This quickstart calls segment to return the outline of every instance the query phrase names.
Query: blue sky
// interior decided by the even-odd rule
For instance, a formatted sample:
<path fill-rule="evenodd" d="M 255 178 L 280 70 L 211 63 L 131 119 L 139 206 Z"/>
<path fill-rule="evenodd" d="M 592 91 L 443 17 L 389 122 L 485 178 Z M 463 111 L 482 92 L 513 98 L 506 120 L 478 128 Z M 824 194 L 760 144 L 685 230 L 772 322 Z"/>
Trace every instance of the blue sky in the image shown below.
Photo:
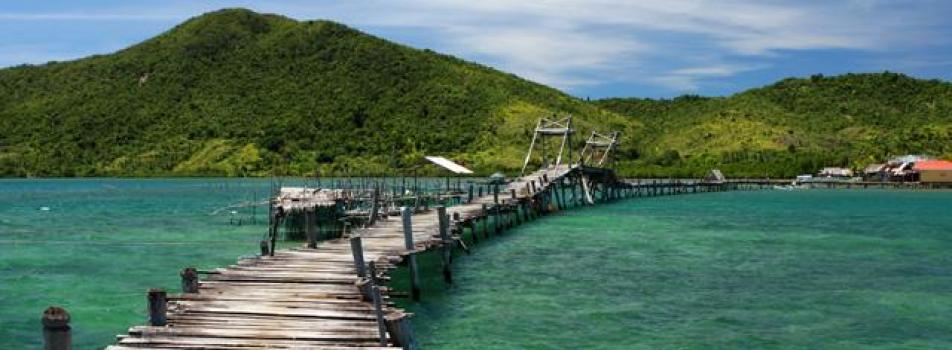
<path fill-rule="evenodd" d="M 224 7 L 241 7 L 303 19 L 328 19 L 338 21 L 372 34 L 416 47 L 431 49 L 488 65 L 584 97 L 599 98 L 613 96 L 670 97 L 682 94 L 725 95 L 774 82 L 787 76 L 893 71 L 924 78 L 952 80 L 952 1 L 929 0 L 761 1 L 748 0 L 692 1 L 556 0 L 528 2 L 507 0 L 307 1 L 125 1 L 97 0 L 93 1 L 2 1 L 0 10 L 0 66 L 73 59 L 93 54 L 109 53 L 161 33 L 189 17 Z"/>

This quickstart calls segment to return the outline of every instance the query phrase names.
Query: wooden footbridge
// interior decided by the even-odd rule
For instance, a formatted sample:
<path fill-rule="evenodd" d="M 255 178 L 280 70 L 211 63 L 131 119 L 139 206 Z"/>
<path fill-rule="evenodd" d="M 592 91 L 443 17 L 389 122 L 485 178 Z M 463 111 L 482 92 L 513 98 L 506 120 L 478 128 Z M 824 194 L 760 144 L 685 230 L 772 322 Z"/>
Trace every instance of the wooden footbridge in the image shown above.
<path fill-rule="evenodd" d="M 584 165 L 585 159 L 598 159 L 598 165 L 606 164 L 618 137 L 594 139 L 594 133 L 576 162 L 563 163 L 563 149 L 559 151 L 553 163 L 543 155 L 540 169 L 476 194 L 471 184 L 468 192 L 458 191 L 442 198 L 442 203 L 431 206 L 417 198 L 408 201 L 404 198 L 397 213 L 386 210 L 378 187 L 374 189 L 367 218 L 360 227 L 346 225 L 340 238 L 320 240 L 316 231 L 319 207 L 334 205 L 344 193 L 338 190 L 312 191 L 300 198 L 275 199 L 268 239 L 262 241 L 260 255 L 241 259 L 233 265 L 208 271 L 187 268 L 182 271 L 182 294 L 168 294 L 162 290 L 149 290 L 149 324 L 133 327 L 108 349 L 336 349 L 401 347 L 405 349 L 416 348 L 409 314 L 394 306 L 393 298 L 406 296 L 419 301 L 421 269 L 416 260 L 419 254 L 430 251 L 440 254 L 444 281 L 452 284 L 452 253 L 459 248 L 469 253 L 469 247 L 506 229 L 555 211 L 631 197 L 717 191 L 729 188 L 722 182 L 628 182 L 619 180 L 611 169 Z M 306 244 L 292 249 L 274 249 L 281 221 L 294 216 L 303 216 Z M 563 146 L 571 143 L 571 120 L 557 125 L 540 122 L 536 136 L 544 141 L 545 136 L 561 135 Z M 389 288 L 390 271 L 399 267 L 409 269 L 409 291 L 396 291 Z M 49 324 L 55 324 L 57 314 L 53 312 Z M 534 139 L 533 146 L 546 143 Z M 525 164 L 530 164 L 531 148 Z M 47 332 L 55 338 L 55 329 Z"/>

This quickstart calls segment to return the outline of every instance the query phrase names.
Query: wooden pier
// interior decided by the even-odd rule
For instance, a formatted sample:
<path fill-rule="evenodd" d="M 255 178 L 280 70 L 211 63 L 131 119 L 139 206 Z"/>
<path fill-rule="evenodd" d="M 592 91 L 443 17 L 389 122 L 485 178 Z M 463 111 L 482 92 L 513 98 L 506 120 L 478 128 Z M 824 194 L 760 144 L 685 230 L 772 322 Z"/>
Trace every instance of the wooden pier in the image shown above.
<path fill-rule="evenodd" d="M 509 182 L 473 189 L 451 188 L 447 178 L 446 192 L 430 196 L 418 189 L 393 188 L 389 198 L 381 193 L 381 186 L 330 189 L 286 188 L 276 193 L 269 218 L 268 236 L 261 243 L 260 255 L 239 260 L 236 264 L 210 271 L 182 270 L 182 293 L 168 294 L 162 290 L 150 290 L 148 297 L 150 316 L 148 325 L 133 327 L 108 349 L 287 349 L 416 348 L 409 314 L 394 306 L 393 297 L 403 296 L 420 300 L 420 275 L 432 271 L 422 271 L 416 261 L 418 254 L 431 251 L 439 253 L 444 282 L 452 283 L 452 255 L 455 249 L 471 250 L 467 247 L 507 229 L 555 211 L 631 197 L 721 191 L 743 185 L 719 182 L 673 181 L 630 182 L 618 179 L 613 170 L 602 167 L 612 163 L 619 133 L 591 134 L 575 164 L 571 159 L 572 117 L 539 121 L 523 167 L 523 175 Z M 282 222 L 293 223 L 297 233 L 303 231 L 307 242 L 298 248 L 279 250 L 275 248 Z M 409 291 L 394 291 L 387 287 L 392 269 L 403 266 L 409 270 Z M 539 170 L 525 174 L 535 148 L 541 156 Z M 559 153 L 546 158 L 547 140 L 557 137 Z M 340 230 L 336 235 L 319 235 L 322 220 Z M 444 168 L 469 170 L 439 158 Z"/>
<path fill-rule="evenodd" d="M 130 327 L 128 334 L 118 336 L 118 343 L 106 349 L 336 349 L 401 347 L 405 349 L 416 348 L 409 314 L 395 307 L 391 299 L 401 293 L 388 289 L 389 271 L 400 266 L 410 270 L 410 290 L 404 293 L 418 300 L 421 272 L 416 262 L 417 254 L 433 250 L 441 253 L 442 274 L 446 283 L 452 283 L 451 255 L 454 249 L 464 249 L 493 233 L 529 221 L 553 211 L 630 197 L 717 191 L 727 188 L 725 184 L 695 183 L 631 183 L 618 180 L 610 169 L 561 165 L 546 168 L 516 179 L 494 191 L 453 206 L 436 206 L 430 209 L 403 207 L 399 217 L 382 216 L 370 226 L 349 230 L 343 237 L 285 250 L 263 250 L 261 255 L 239 260 L 237 264 L 209 271 L 183 270 L 183 292 L 174 295 L 156 289 L 149 293 L 150 325 Z M 469 231 L 469 243 L 462 238 Z"/>

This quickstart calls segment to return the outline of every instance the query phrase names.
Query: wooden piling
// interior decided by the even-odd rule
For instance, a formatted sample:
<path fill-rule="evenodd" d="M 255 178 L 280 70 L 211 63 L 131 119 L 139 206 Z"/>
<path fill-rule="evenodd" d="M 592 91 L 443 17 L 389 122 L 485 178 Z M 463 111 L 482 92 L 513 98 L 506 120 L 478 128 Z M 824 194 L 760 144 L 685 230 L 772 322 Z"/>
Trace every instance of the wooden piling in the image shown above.
<path fill-rule="evenodd" d="M 484 235 L 488 240 L 489 236 L 488 224 L 489 220 L 489 213 L 487 208 L 487 204 L 482 204 L 481 209 L 480 216 L 482 217 L 483 229 L 483 233 Z"/>
<path fill-rule="evenodd" d="M 385 317 L 387 324 L 387 330 L 394 345 L 400 347 L 405 350 L 413 350 L 418 349 L 410 320 L 410 315 L 402 312 L 398 312 L 396 313 L 391 313 Z"/>
<path fill-rule="evenodd" d="M 305 209 L 304 213 L 305 221 L 305 230 L 307 242 L 307 248 L 311 249 L 315 249 L 317 245 L 317 231 L 316 233 L 317 216 L 316 211 L 314 207 L 310 207 Z"/>
<path fill-rule="evenodd" d="M 364 259 L 363 251 L 362 242 L 360 235 L 352 235 L 350 238 L 350 243 L 355 266 L 359 277 L 366 277 L 366 267 Z"/>
<path fill-rule="evenodd" d="M 269 255 L 270 248 L 267 240 L 261 240 L 259 245 L 260 249 L 261 257 Z"/>
<path fill-rule="evenodd" d="M 198 274 L 196 268 L 192 267 L 185 267 L 180 273 L 181 279 L 182 293 L 199 293 L 199 285 Z"/>
<path fill-rule="evenodd" d="M 167 295 L 165 289 L 154 288 L 149 290 L 147 295 L 149 316 L 149 324 L 152 326 L 165 326 L 167 323 L 166 311 L 167 313 Z"/>
<path fill-rule="evenodd" d="M 448 284 L 452 284 L 452 272 L 450 266 L 450 262 L 452 250 L 452 241 L 449 236 L 449 222 L 445 206 L 437 206 L 437 212 L 439 223 L 439 233 L 442 243 L 442 266 L 444 281 Z"/>
<path fill-rule="evenodd" d="M 378 205 L 379 197 L 379 187 L 374 186 L 371 199 L 371 208 L 369 214 L 368 225 L 373 225 L 376 221 L 379 209 L 379 203 Z"/>
<path fill-rule="evenodd" d="M 70 314 L 63 308 L 56 306 L 50 306 L 43 312 L 41 320 L 43 328 L 43 336 L 44 350 L 71 350 L 71 329 L 69 325 L 70 319 Z"/>
<path fill-rule="evenodd" d="M 378 327 L 379 335 L 379 346 L 388 346 L 386 321 L 385 321 L 382 309 L 382 300 L 379 286 L 373 284 L 372 289 L 373 305 Z"/>
<path fill-rule="evenodd" d="M 401 213 L 403 228 L 405 248 L 409 252 L 408 259 L 411 289 L 411 297 L 413 301 L 420 301 L 420 283 L 416 256 L 412 231 L 412 222 L 411 224 L 412 211 L 406 207 L 401 207 Z"/>

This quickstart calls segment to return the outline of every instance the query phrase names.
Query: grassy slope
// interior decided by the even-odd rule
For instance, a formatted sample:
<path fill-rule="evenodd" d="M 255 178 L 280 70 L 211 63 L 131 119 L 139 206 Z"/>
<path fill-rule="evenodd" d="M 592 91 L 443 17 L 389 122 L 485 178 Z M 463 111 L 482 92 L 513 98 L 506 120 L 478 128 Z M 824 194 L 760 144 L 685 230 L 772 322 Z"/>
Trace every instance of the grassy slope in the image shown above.
<path fill-rule="evenodd" d="M 499 71 L 429 51 L 394 44 L 329 21 L 300 22 L 274 15 L 263 15 L 245 10 L 222 10 L 191 19 L 164 34 L 118 52 L 74 61 L 0 70 L 0 176 L 167 175 L 261 175 L 273 170 L 278 173 L 382 173 L 391 167 L 411 167 L 423 153 L 453 156 L 484 172 L 501 168 L 514 169 L 528 141 L 528 131 L 538 117 L 556 112 L 573 113 L 584 131 L 596 124 L 631 130 L 634 125 L 623 118 L 547 87 Z"/>
<path fill-rule="evenodd" d="M 884 73 L 880 74 L 851 74 L 834 77 L 815 76 L 809 79 L 787 79 L 772 85 L 723 98 L 683 97 L 671 100 L 611 99 L 596 101 L 596 105 L 635 118 L 644 123 L 644 127 L 636 131 L 637 149 L 641 154 L 641 159 L 626 166 L 629 172 L 679 175 L 698 174 L 711 167 L 721 167 L 736 175 L 759 176 L 791 176 L 797 173 L 810 173 L 825 165 L 861 167 L 892 155 L 911 153 L 924 153 L 952 158 L 952 84 L 946 82 L 918 80 L 900 74 Z"/>

